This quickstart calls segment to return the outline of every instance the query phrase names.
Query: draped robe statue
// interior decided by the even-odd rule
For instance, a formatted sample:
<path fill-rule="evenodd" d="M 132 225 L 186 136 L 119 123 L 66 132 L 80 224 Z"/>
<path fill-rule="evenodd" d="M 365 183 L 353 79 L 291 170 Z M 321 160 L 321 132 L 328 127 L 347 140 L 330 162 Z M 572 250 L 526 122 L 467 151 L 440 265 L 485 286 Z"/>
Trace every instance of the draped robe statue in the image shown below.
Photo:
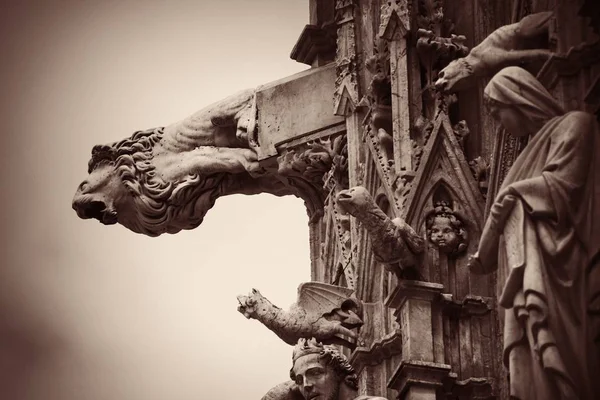
<path fill-rule="evenodd" d="M 529 72 L 517 67 L 508 67 L 495 75 L 485 89 L 485 97 L 492 113 L 509 133 L 517 136 L 530 135 L 529 143 L 510 169 L 490 211 L 476 254 L 471 257 L 469 266 L 474 273 L 498 272 L 500 314 L 504 319 L 504 344 L 503 361 L 509 372 L 510 398 L 527 400 L 540 399 L 600 399 L 600 130 L 594 117 L 587 113 L 576 111 L 566 113 L 539 82 Z"/>

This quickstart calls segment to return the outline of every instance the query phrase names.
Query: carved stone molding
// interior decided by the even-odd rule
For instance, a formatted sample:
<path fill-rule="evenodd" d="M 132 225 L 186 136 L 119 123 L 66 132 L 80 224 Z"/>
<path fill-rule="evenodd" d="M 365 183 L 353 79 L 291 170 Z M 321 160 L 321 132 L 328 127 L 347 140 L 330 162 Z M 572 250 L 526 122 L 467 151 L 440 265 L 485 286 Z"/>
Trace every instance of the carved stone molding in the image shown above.
<path fill-rule="evenodd" d="M 389 52 L 390 78 L 392 98 L 392 130 L 387 132 L 392 134 L 393 142 L 394 168 L 397 177 L 412 173 L 413 168 L 412 161 L 412 147 L 410 133 L 410 108 L 406 105 L 410 103 L 408 50 L 407 35 L 411 28 L 411 20 L 412 8 L 410 2 L 406 0 L 393 0 L 382 3 L 379 32 L 380 37 L 389 41 Z"/>
<path fill-rule="evenodd" d="M 391 0 L 382 3 L 381 10 L 379 36 L 387 39 L 388 40 L 393 40 L 396 38 L 403 37 L 407 35 L 411 28 L 410 20 L 411 6 L 411 0 Z"/>
<path fill-rule="evenodd" d="M 340 209 L 337 199 L 338 193 L 348 188 L 349 184 L 348 163 L 348 145 L 346 136 L 342 136 L 335 141 L 334 145 L 335 153 L 330 170 L 325 174 L 323 187 L 327 194 L 325 202 L 325 209 L 329 212 L 333 222 L 338 250 L 341 258 L 336 268 L 335 275 L 332 281 L 333 284 L 338 284 L 341 277 L 344 276 L 348 287 L 354 288 L 356 281 L 356 266 L 354 262 L 349 219 L 348 215 Z"/>
<path fill-rule="evenodd" d="M 290 55 L 290 58 L 298 62 L 311 65 L 317 60 L 321 66 L 330 61 L 334 60 L 336 48 L 336 35 L 335 28 L 332 24 L 326 27 L 321 27 L 313 25 L 306 25 L 301 34 Z"/>
<path fill-rule="evenodd" d="M 336 22 L 338 27 L 337 36 L 336 67 L 337 77 L 335 81 L 334 104 L 334 114 L 344 116 L 356 108 L 359 102 L 359 89 L 357 77 L 357 61 L 355 15 L 357 4 L 357 0 L 336 0 Z"/>
<path fill-rule="evenodd" d="M 458 380 L 457 373 L 451 372 L 445 380 L 444 383 L 444 391 L 447 396 L 460 399 L 481 400 L 494 400 L 496 397 L 493 392 L 495 379 L 491 378 L 475 377 L 462 380 Z"/>
<path fill-rule="evenodd" d="M 444 183 L 452 193 L 452 197 L 462 205 L 469 221 L 481 221 L 483 217 L 483 209 L 484 199 L 479 189 L 479 185 L 475 180 L 451 125 L 448 117 L 445 112 L 440 111 L 436 116 L 432 133 L 423 150 L 423 154 L 404 209 L 404 214 L 408 220 L 417 227 L 421 223 L 416 221 L 423 217 L 426 206 L 425 202 L 430 196 L 437 183 Z"/>
<path fill-rule="evenodd" d="M 494 310 L 495 305 L 493 299 L 490 297 L 468 295 L 461 300 L 455 300 L 451 294 L 442 294 L 442 303 L 444 307 L 444 313 L 450 315 L 458 317 L 473 316 L 480 316 L 485 315 Z"/>
<path fill-rule="evenodd" d="M 527 143 L 527 138 L 520 138 L 510 135 L 500 128 L 498 128 L 499 132 L 496 131 L 494 145 L 489 173 L 489 181 L 487 193 L 485 210 L 487 215 L 504 180 L 510 168 Z"/>
<path fill-rule="evenodd" d="M 394 373 L 387 386 L 399 392 L 398 399 L 423 399 L 432 400 L 436 399 L 436 392 L 443 387 L 443 382 L 449 375 L 451 369 L 449 365 L 424 361 L 402 361 L 400 365 Z"/>
<path fill-rule="evenodd" d="M 402 354 L 402 335 L 401 331 L 397 330 L 373 341 L 368 347 L 357 347 L 353 352 L 350 361 L 358 374 L 367 366 L 379 365 L 381 362 L 394 356 Z"/>

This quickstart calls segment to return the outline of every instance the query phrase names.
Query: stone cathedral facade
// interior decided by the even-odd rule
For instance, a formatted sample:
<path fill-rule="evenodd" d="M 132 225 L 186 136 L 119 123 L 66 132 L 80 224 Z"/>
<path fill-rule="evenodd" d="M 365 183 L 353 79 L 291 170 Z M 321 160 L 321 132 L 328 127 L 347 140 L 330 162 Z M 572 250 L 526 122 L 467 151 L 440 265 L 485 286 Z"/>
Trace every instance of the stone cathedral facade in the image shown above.
<path fill-rule="evenodd" d="M 107 224 L 120 223 L 136 232 L 153 236 L 197 227 L 219 196 L 237 193 L 295 195 L 305 200 L 309 220 L 312 282 L 300 285 L 298 303 L 288 312 L 276 308 L 257 291 L 240 297 L 240 313 L 260 321 L 291 345 L 301 338 L 315 337 L 319 342 L 338 345 L 358 376 L 358 394 L 396 399 L 506 399 L 512 392 L 504 347 L 505 311 L 498 303 L 508 273 L 501 269 L 483 274 L 473 272 L 472 261 L 496 198 L 511 167 L 528 143 L 527 137 L 510 136 L 491 110 L 483 91 L 491 78 L 505 67 L 521 67 L 533 76 L 566 112 L 580 110 L 597 117 L 600 109 L 600 5 L 594 0 L 309 0 L 310 18 L 290 54 L 294 60 L 312 66 L 309 70 L 221 101 L 174 125 L 139 132 L 121 142 L 94 147 L 89 166 L 90 176 L 77 191 L 72 205 L 82 218 L 96 218 Z"/>

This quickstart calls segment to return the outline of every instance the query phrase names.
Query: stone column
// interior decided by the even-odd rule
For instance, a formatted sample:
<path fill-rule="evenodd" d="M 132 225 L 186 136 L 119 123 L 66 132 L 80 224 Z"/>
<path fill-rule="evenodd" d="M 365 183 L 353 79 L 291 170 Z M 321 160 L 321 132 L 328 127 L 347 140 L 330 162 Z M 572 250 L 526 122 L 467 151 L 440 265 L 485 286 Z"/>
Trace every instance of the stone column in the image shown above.
<path fill-rule="evenodd" d="M 436 400 L 436 391 L 450 372 L 450 366 L 442 363 L 444 354 L 443 343 L 443 328 L 441 304 L 443 285 L 434 283 L 404 280 L 399 282 L 396 288 L 386 300 L 386 306 L 393 308 L 396 319 L 400 325 L 402 337 L 402 360 L 388 383 L 388 387 L 399 392 L 398 399 Z"/>

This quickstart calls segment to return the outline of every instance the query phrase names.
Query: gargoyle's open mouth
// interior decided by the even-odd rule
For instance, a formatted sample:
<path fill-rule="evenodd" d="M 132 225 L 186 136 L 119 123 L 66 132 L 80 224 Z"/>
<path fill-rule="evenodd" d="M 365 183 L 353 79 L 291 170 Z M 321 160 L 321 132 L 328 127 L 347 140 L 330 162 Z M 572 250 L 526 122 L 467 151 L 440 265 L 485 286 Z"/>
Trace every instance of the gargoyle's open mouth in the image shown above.
<path fill-rule="evenodd" d="M 337 200 L 342 202 L 346 201 L 350 201 L 352 200 L 352 196 L 349 191 L 343 190 L 339 192 L 337 196 Z"/>
<path fill-rule="evenodd" d="M 117 223 L 117 215 L 116 211 L 108 209 L 107 205 L 102 201 L 96 200 L 85 202 L 72 205 L 76 211 L 79 217 L 83 219 L 88 219 L 92 218 L 96 219 L 105 225 L 109 225 Z"/>

